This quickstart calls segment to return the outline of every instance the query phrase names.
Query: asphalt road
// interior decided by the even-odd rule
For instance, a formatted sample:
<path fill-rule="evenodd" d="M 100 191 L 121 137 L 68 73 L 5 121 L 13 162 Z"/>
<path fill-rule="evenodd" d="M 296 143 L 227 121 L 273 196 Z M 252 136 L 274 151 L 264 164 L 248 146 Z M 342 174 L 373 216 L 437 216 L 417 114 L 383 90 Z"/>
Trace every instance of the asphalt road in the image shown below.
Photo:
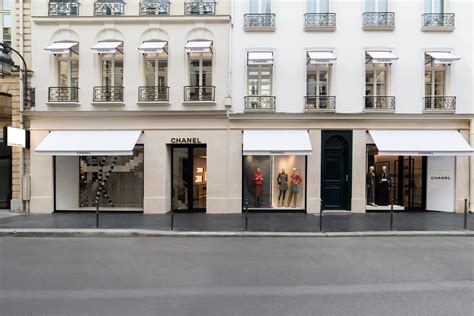
<path fill-rule="evenodd" d="M 0 238 L 0 315 L 220 315 L 395 315 L 474 315 L 474 238 L 438 237 L 377 237 L 373 238 Z"/>

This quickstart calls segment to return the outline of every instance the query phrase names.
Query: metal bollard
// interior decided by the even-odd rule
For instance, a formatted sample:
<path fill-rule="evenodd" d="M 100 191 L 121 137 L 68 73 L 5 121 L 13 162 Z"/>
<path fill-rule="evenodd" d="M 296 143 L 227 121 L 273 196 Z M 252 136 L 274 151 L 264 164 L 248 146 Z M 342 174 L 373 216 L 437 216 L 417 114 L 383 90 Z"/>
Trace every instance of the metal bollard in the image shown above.
<path fill-rule="evenodd" d="M 467 230 L 467 222 L 468 200 L 466 199 L 463 201 L 465 202 L 464 209 L 464 230 Z"/>
<path fill-rule="evenodd" d="M 245 231 L 249 230 L 248 229 L 248 199 L 245 199 Z"/>
<path fill-rule="evenodd" d="M 390 218 L 390 231 L 394 230 L 393 229 L 393 215 L 394 205 L 394 201 L 393 198 L 391 203 Z"/>
<path fill-rule="evenodd" d="M 323 232 L 323 202 L 321 199 L 320 204 L 320 213 L 319 230 L 321 232 Z"/>

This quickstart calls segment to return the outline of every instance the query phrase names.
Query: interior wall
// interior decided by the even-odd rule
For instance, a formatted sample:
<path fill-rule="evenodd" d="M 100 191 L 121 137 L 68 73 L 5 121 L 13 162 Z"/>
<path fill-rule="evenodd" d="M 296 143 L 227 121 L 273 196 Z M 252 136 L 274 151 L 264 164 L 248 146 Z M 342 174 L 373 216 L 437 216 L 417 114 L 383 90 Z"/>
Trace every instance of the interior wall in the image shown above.
<path fill-rule="evenodd" d="M 56 190 L 55 194 L 56 200 L 56 210 L 60 211 L 63 210 L 74 210 L 79 208 L 79 184 L 80 180 L 79 163 L 79 157 L 66 157 L 56 156 Z"/>

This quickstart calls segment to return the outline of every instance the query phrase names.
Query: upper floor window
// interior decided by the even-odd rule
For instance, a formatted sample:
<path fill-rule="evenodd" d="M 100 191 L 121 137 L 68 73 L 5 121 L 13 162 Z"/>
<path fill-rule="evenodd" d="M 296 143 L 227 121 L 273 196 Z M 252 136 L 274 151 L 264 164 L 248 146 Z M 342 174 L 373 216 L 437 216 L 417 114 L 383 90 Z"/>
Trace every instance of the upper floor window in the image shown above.
<path fill-rule="evenodd" d="M 388 10 L 388 0 L 365 0 L 365 11 L 368 12 L 387 12 Z"/>
<path fill-rule="evenodd" d="M 395 12 L 388 12 L 388 0 L 365 0 L 365 11 L 363 14 L 363 30 L 372 31 L 390 31 L 394 30 L 395 26 Z"/>
<path fill-rule="evenodd" d="M 95 53 L 99 54 L 100 64 L 101 64 L 100 75 L 101 86 L 95 87 L 94 90 L 94 102 L 123 102 L 123 42 L 119 41 L 100 41 L 92 49 Z"/>
<path fill-rule="evenodd" d="M 197 40 L 193 41 L 189 41 L 186 46 L 186 50 L 188 54 L 189 64 L 189 86 L 185 87 L 185 101 L 214 101 L 213 73 L 213 58 L 212 41 L 204 40 Z"/>
<path fill-rule="evenodd" d="M 393 110 L 395 105 L 395 98 L 392 96 L 388 96 L 389 75 L 389 71 L 391 63 L 398 58 L 389 51 L 368 51 L 365 56 L 366 64 L 366 77 L 365 81 L 366 85 L 365 90 L 365 109 L 382 109 Z"/>
<path fill-rule="evenodd" d="M 167 0 L 142 0 L 140 3 L 140 15 L 156 16 L 157 15 L 169 15 L 170 9 L 170 2 Z"/>
<path fill-rule="evenodd" d="M 166 41 L 145 41 L 138 50 L 144 55 L 145 69 L 145 86 L 139 87 L 139 101 L 168 101 L 168 49 Z"/>
<path fill-rule="evenodd" d="M 423 19 L 422 31 L 453 31 L 455 24 L 455 13 L 445 13 L 445 4 L 444 0 L 425 0 L 424 13 L 422 17 Z"/>
<path fill-rule="evenodd" d="M 247 95 L 245 99 L 245 109 L 264 109 L 273 110 L 275 105 L 273 94 L 273 52 L 259 52 L 255 51 L 253 52 L 248 52 L 247 61 Z"/>
<path fill-rule="evenodd" d="M 215 13 L 215 4 L 216 4 L 214 0 L 190 0 L 187 2 L 185 2 L 185 14 L 188 15 L 214 15 Z"/>
<path fill-rule="evenodd" d="M 307 0 L 307 12 L 310 13 L 329 13 L 329 0 Z"/>
<path fill-rule="evenodd" d="M 79 7 L 79 5 L 78 0 L 50 0 L 48 8 L 48 15 L 59 15 L 63 16 L 74 15 L 78 15 Z"/>
<path fill-rule="evenodd" d="M 123 0 L 99 0 L 94 3 L 94 15 L 99 16 L 120 16 L 124 15 L 124 10 L 125 4 Z"/>
<path fill-rule="evenodd" d="M 330 83 L 332 64 L 336 59 L 333 53 L 329 51 L 315 51 L 307 53 L 306 87 L 305 109 L 335 109 L 335 98 L 330 96 Z"/>
<path fill-rule="evenodd" d="M 445 0 L 425 0 L 424 9 L 426 14 L 427 13 L 444 13 L 445 6 L 444 1 Z"/>
<path fill-rule="evenodd" d="M 269 14 L 271 13 L 271 0 L 249 0 L 249 13 Z"/>

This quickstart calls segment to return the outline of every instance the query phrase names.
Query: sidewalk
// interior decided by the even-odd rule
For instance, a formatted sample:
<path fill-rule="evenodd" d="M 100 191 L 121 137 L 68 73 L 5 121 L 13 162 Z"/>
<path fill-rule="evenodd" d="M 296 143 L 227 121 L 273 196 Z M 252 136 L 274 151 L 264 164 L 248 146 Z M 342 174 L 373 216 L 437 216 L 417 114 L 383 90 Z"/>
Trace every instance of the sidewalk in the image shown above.
<path fill-rule="evenodd" d="M 281 214 L 269 213 L 249 214 L 247 235 L 303 236 L 324 235 L 349 235 L 354 236 L 365 235 L 404 235 L 411 234 L 432 235 L 436 233 L 451 234 L 455 232 L 466 234 L 474 233 L 474 214 L 468 214 L 467 231 L 463 230 L 463 214 L 424 212 L 414 213 L 395 213 L 393 219 L 393 232 L 390 232 L 390 213 L 376 213 L 341 215 L 323 215 L 323 235 L 319 230 L 319 215 L 307 214 Z M 0 234 L 7 235 L 22 231 L 32 234 L 36 231 L 41 235 L 51 232 L 66 234 L 70 232 L 83 232 L 104 234 L 108 231 L 114 230 L 117 234 L 133 234 L 170 235 L 171 214 L 163 214 L 104 213 L 100 213 L 100 231 L 96 230 L 96 220 L 95 213 L 85 213 L 29 214 L 0 218 Z M 173 235 L 216 235 L 223 236 L 242 235 L 245 225 L 245 214 L 175 214 Z"/>

